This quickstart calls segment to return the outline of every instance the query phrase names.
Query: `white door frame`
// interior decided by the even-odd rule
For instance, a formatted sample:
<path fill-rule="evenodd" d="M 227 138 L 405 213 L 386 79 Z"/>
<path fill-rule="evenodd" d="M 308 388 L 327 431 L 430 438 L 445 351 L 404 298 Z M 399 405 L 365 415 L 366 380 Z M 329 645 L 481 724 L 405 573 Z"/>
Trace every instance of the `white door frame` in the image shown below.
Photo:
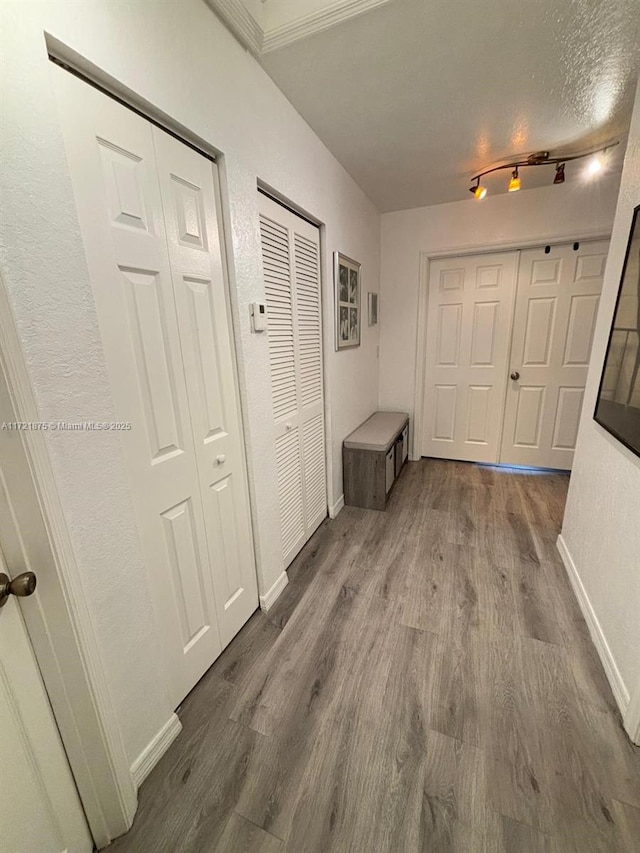
<path fill-rule="evenodd" d="M 463 245 L 442 250 L 426 250 L 420 252 L 419 270 L 418 317 L 414 394 L 414 413 L 413 417 L 410 459 L 415 462 L 421 458 L 421 438 L 423 426 L 423 417 L 427 321 L 429 290 L 430 267 L 432 261 L 451 258 L 520 250 L 563 243 L 603 240 L 610 240 L 611 232 L 593 231 L 595 232 L 582 231 L 576 234 L 545 236 L 518 241 L 507 240 L 489 244 Z"/>
<path fill-rule="evenodd" d="M 55 587 L 61 604 L 47 614 L 47 630 L 33 640 L 40 651 L 37 658 L 92 835 L 99 849 L 130 828 L 137 806 L 137 792 L 130 770 L 110 693 L 83 583 L 82 574 L 76 561 L 57 488 L 44 433 L 39 430 L 25 430 L 22 435 L 33 480 L 47 531 L 56 575 L 49 580 Z M 0 361 L 7 379 L 16 417 L 19 422 L 37 422 L 40 418 L 3 277 L 0 273 Z"/>

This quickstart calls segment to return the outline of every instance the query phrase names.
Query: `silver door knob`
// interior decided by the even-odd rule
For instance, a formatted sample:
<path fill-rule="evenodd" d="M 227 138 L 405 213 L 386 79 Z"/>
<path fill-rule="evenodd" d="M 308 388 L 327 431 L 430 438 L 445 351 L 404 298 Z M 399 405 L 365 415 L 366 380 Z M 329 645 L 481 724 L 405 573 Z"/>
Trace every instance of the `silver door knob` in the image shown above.
<path fill-rule="evenodd" d="M 293 428 L 293 425 L 291 423 L 287 423 L 286 426 L 286 430 L 289 431 Z"/>
<path fill-rule="evenodd" d="M 216 461 L 218 465 L 222 465 L 225 462 L 226 458 L 225 454 L 220 454 L 216 456 Z"/>
<path fill-rule="evenodd" d="M 519 380 L 520 376 L 520 374 L 518 371 L 514 371 L 510 374 L 510 378 L 515 381 Z"/>
<path fill-rule="evenodd" d="M 12 580 L 5 573 L 0 573 L 0 607 L 4 605 L 11 594 L 20 597 L 24 597 L 32 595 L 36 588 L 37 582 L 36 575 L 32 572 L 26 572 L 19 575 Z"/>

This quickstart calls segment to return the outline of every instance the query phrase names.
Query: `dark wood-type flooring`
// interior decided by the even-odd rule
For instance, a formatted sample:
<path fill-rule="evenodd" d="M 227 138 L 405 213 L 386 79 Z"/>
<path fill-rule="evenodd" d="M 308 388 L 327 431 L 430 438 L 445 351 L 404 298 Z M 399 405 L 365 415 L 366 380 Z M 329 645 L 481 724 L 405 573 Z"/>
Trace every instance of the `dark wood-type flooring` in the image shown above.
<path fill-rule="evenodd" d="M 426 460 L 406 466 L 385 513 L 346 507 L 335 520 L 324 523 L 290 568 L 290 584 L 270 614 L 256 613 L 186 700 L 179 712 L 184 730 L 141 788 L 139 811 L 132 831 L 109 848 L 115 853 L 442 853 L 633 853 L 640 850 L 640 750 L 626 738 L 614 700 L 556 551 L 568 480 L 567 475 L 523 473 L 454 462 Z"/>

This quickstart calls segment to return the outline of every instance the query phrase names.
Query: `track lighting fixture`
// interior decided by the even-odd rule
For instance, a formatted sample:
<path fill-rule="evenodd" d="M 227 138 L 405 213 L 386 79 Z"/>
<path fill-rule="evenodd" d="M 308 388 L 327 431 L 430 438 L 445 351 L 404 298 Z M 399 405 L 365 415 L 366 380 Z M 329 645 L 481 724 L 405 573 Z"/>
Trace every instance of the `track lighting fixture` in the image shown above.
<path fill-rule="evenodd" d="M 479 178 L 477 180 L 476 186 L 472 186 L 470 189 L 476 199 L 480 200 L 484 198 L 487 192 L 486 187 L 480 185 Z"/>
<path fill-rule="evenodd" d="M 481 178 L 488 174 L 507 169 L 512 171 L 511 178 L 508 185 L 508 192 L 514 192 L 521 189 L 521 180 L 519 174 L 519 169 L 529 167 L 555 165 L 556 169 L 553 184 L 561 184 L 565 182 L 565 163 L 587 157 L 593 158 L 589 161 L 586 171 L 587 177 L 592 177 L 603 171 L 605 164 L 606 152 L 618 144 L 617 140 L 603 147 L 580 154 L 556 155 L 552 156 L 549 151 L 542 151 L 533 153 L 525 160 L 517 162 L 504 163 L 481 172 L 470 180 L 476 183 L 470 189 L 476 199 L 481 200 L 487 193 L 487 189 L 479 183 Z"/>

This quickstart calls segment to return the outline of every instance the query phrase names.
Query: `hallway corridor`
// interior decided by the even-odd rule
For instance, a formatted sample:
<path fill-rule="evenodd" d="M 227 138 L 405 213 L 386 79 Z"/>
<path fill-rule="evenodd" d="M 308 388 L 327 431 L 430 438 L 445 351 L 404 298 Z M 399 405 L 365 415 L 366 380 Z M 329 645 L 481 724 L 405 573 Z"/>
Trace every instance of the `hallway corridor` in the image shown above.
<path fill-rule="evenodd" d="M 623 732 L 614 700 L 556 550 L 568 482 L 567 475 L 516 471 L 425 459 L 407 466 L 384 513 L 346 507 L 334 521 L 326 520 L 289 569 L 290 584 L 269 615 L 257 612 L 189 696 L 178 713 L 185 729 L 142 787 L 137 821 L 129 834 L 112 845 L 113 853 L 413 853 L 631 853 L 640 850 L 640 753 Z"/>

